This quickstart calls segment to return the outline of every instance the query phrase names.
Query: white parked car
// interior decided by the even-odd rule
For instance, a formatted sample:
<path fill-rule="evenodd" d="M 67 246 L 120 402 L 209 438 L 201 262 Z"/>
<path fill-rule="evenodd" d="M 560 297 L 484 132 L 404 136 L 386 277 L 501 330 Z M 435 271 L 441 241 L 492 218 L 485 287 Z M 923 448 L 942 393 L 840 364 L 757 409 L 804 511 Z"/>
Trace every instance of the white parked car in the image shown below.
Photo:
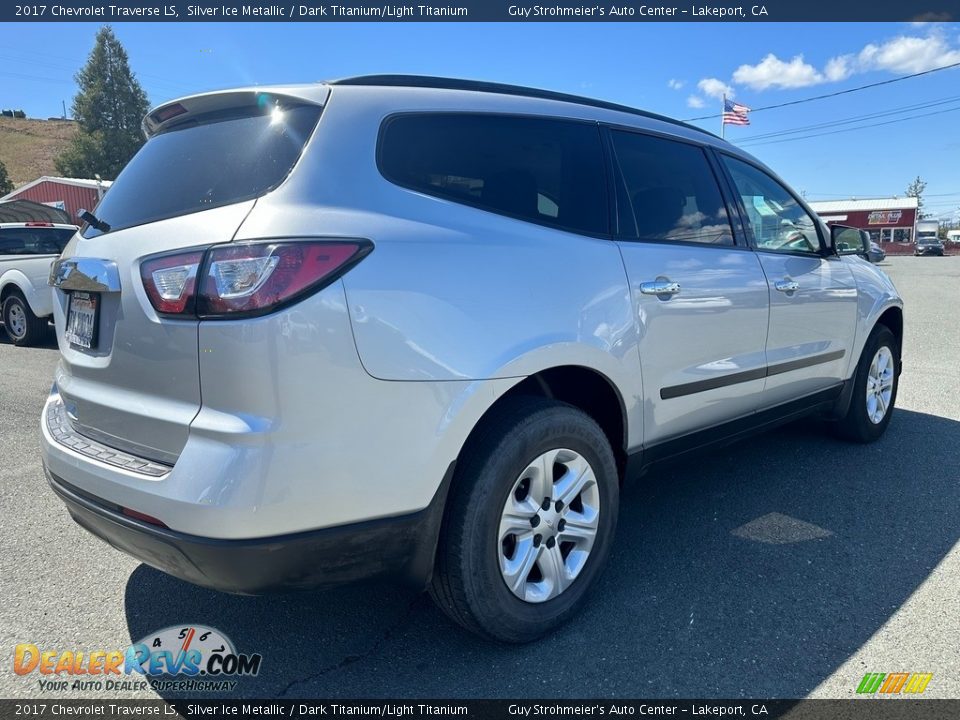
<path fill-rule="evenodd" d="M 24 346 L 35 344 L 47 334 L 50 320 L 53 312 L 51 291 L 48 282 L 51 262 L 57 258 L 78 228 L 73 225 L 44 222 L 20 222 L 16 223 L 0 223 L 0 303 L 3 324 L 13 344 Z"/>

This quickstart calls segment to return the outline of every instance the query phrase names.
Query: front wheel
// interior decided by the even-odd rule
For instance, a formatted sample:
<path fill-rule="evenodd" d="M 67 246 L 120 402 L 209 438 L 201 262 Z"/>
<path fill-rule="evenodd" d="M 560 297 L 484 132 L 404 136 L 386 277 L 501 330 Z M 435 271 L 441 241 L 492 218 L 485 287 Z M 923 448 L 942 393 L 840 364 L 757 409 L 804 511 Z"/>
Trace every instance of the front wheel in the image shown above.
<path fill-rule="evenodd" d="M 527 642 L 538 638 L 567 621 L 578 611 L 609 556 L 617 521 L 619 482 L 613 453 L 604 432 L 588 415 L 565 403 L 524 396 L 507 402 L 484 421 L 459 461 L 438 546 L 436 567 L 430 590 L 435 601 L 450 618 L 479 635 L 504 642 Z"/>
<path fill-rule="evenodd" d="M 864 443 L 875 441 L 884 433 L 890 421 L 897 395 L 899 371 L 899 346 L 892 332 L 885 325 L 877 325 L 867 340 L 857 368 L 850 406 L 846 414 L 837 424 L 838 434 L 847 439 Z"/>

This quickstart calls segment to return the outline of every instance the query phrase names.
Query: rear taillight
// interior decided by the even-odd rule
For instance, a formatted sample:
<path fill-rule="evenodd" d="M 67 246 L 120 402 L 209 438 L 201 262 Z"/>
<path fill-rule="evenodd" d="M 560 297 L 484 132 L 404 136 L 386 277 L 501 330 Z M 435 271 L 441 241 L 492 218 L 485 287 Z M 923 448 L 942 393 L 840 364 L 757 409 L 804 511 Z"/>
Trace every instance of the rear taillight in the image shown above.
<path fill-rule="evenodd" d="M 197 274 L 203 258 L 203 252 L 194 252 L 169 255 L 145 260 L 140 267 L 141 277 L 148 296 L 155 310 L 164 314 L 192 314 Z"/>
<path fill-rule="evenodd" d="M 195 251 L 149 258 L 141 262 L 141 276 L 150 301 L 156 311 L 165 315 L 194 316 L 204 319 L 225 319 L 264 314 L 296 301 L 324 287 L 339 277 L 372 250 L 372 244 L 364 240 L 337 240 L 333 241 L 272 241 L 215 246 L 204 252 Z"/>

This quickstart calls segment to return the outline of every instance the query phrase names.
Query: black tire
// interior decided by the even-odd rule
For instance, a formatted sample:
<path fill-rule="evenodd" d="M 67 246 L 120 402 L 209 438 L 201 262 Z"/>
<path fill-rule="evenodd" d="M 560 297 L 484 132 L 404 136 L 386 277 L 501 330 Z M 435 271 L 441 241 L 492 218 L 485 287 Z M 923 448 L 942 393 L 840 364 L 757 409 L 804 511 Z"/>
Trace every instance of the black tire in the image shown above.
<path fill-rule="evenodd" d="M 835 424 L 836 431 L 843 438 L 854 442 L 867 443 L 877 440 L 885 431 L 891 419 L 895 405 L 899 381 L 900 359 L 900 348 L 894 335 L 885 325 L 878 324 L 874 328 L 867 340 L 857 367 L 850 405 L 845 416 Z M 890 400 L 882 420 L 877 424 L 869 418 L 866 398 L 868 377 L 871 364 L 877 352 L 884 346 L 890 350 L 893 364 L 893 381 Z"/>
<path fill-rule="evenodd" d="M 38 318 L 33 312 L 23 296 L 18 290 L 13 290 L 3 303 L 2 312 L 4 326 L 10 340 L 17 346 L 30 346 L 35 345 L 42 341 L 47 335 L 49 326 L 46 318 Z M 14 323 L 11 318 L 15 312 L 22 313 L 23 322 Z"/>
<path fill-rule="evenodd" d="M 590 589 L 606 563 L 615 533 L 619 499 L 619 483 L 614 455 L 603 431 L 587 414 L 565 403 L 534 397 L 520 397 L 506 401 L 476 430 L 458 462 L 438 544 L 435 570 L 429 590 L 434 600 L 449 617 L 467 629 L 488 639 L 512 643 L 531 642 L 566 622 L 581 608 Z M 566 589 L 550 600 L 534 603 L 523 600 L 509 589 L 500 571 L 499 523 L 503 507 L 512 489 L 529 463 L 543 453 L 558 448 L 573 450 L 588 462 L 596 477 L 600 511 L 594 544 L 580 572 Z"/>

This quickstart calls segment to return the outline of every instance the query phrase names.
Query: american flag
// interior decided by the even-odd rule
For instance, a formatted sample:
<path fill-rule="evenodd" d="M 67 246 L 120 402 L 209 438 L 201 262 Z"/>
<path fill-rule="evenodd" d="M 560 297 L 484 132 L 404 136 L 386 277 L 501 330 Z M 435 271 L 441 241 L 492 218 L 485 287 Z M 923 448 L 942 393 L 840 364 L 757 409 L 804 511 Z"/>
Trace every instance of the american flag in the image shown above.
<path fill-rule="evenodd" d="M 748 115 L 750 108 L 744 105 L 725 99 L 724 102 L 724 111 L 722 117 L 722 124 L 743 125 L 750 125 Z"/>

